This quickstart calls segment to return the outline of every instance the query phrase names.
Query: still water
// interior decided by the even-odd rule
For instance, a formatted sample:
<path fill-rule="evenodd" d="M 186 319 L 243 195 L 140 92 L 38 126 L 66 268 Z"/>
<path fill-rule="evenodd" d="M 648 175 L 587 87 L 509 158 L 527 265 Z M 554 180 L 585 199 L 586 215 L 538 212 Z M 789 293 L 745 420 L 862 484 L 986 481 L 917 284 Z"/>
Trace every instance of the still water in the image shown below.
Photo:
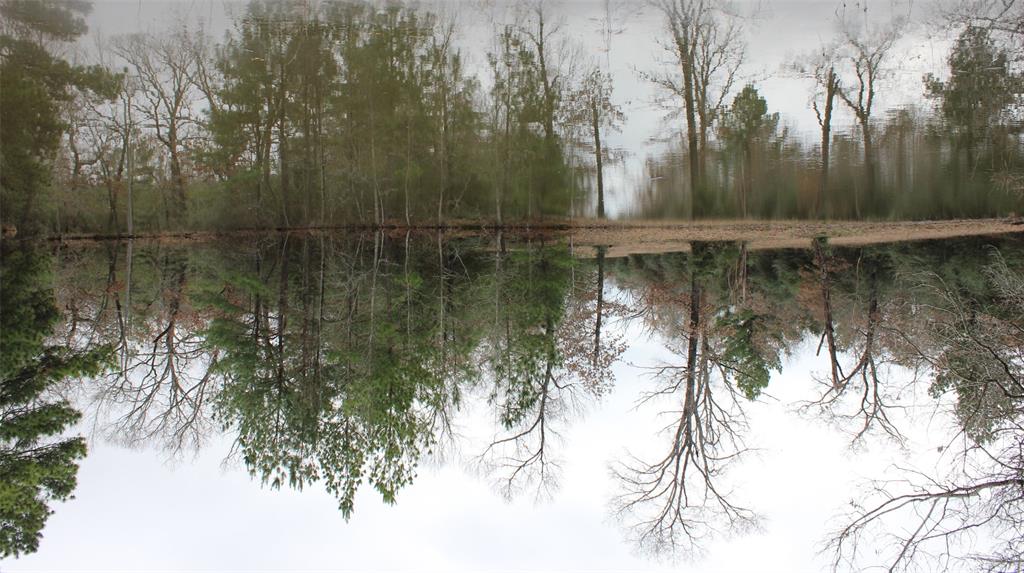
<path fill-rule="evenodd" d="M 60 149 L 54 186 L 4 194 L 7 222 L 24 234 L 120 234 L 326 227 L 365 224 L 515 223 L 548 219 L 804 219 L 911 220 L 998 217 L 1021 212 L 1023 156 L 1020 44 L 1012 9 L 991 21 L 957 3 L 938 0 L 623 2 L 607 0 L 448 2 L 261 1 L 153 2 L 99 2 L 92 13 L 77 4 L 54 12 L 77 22 L 73 48 L 83 64 L 97 64 L 121 79 L 107 99 L 68 94 L 67 137 L 47 144 Z M 47 32 L 30 33 L 43 17 L 22 16 L 18 41 L 35 42 Z M 8 97 L 9 117 L 31 117 L 34 112 Z M 34 69 L 26 55 L 10 59 L 12 70 Z M 26 165 L 10 164 L 7 173 L 32 173 Z M 678 35 L 703 46 L 683 50 Z M 174 110 L 144 102 L 176 102 Z"/>
<path fill-rule="evenodd" d="M 2 364 L 7 388 L 0 402 L 5 426 L 0 457 L 4 503 L 25 505 L 24 520 L 3 524 L 4 541 L 39 550 L 3 564 L 5 569 L 553 569 L 670 570 L 683 561 L 696 571 L 861 569 L 870 565 L 1009 569 L 1020 563 L 1024 372 L 1024 235 L 846 247 L 830 246 L 826 238 L 792 250 L 751 250 L 741 243 L 692 243 L 686 252 L 610 257 L 603 248 L 578 249 L 564 239 L 364 235 L 260 235 L 234 241 L 173 243 L 145 242 L 5 248 L 2 261 Z M 42 446 L 72 443 L 82 434 L 87 449 L 39 459 Z M 27 412 L 45 412 L 50 423 L 21 425 Z M 40 521 L 33 498 L 55 512 Z"/>

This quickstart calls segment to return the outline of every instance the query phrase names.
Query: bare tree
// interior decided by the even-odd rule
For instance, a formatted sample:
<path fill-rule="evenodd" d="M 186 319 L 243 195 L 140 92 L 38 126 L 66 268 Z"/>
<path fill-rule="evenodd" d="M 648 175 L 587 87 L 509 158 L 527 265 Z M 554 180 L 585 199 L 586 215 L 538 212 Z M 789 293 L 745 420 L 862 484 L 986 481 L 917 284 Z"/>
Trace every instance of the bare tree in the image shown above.
<path fill-rule="evenodd" d="M 561 460 L 552 452 L 561 438 L 560 427 L 583 412 L 585 405 L 601 396 L 609 386 L 610 368 L 625 348 L 618 340 L 607 338 L 602 342 L 598 340 L 599 350 L 595 353 L 589 330 L 585 330 L 587 313 L 572 313 L 559 327 L 548 321 L 544 334 L 554 337 L 545 353 L 543 366 L 537 379 L 528 381 L 527 387 L 510 387 L 495 391 L 491 399 L 497 403 L 503 429 L 476 459 L 482 467 L 493 476 L 501 493 L 508 498 L 530 489 L 538 500 L 550 496 L 557 488 L 561 470 Z M 515 401 L 525 398 L 526 407 Z"/>
<path fill-rule="evenodd" d="M 841 84 L 837 68 L 840 64 L 839 59 L 838 47 L 832 43 L 822 47 L 819 52 L 810 57 L 794 63 L 793 67 L 798 74 L 814 81 L 814 91 L 811 97 L 811 104 L 821 131 L 820 148 L 820 177 L 818 194 L 815 201 L 815 213 L 819 216 L 827 212 L 826 204 L 828 200 L 827 190 L 829 173 L 832 123 L 836 97 L 839 93 Z"/>
<path fill-rule="evenodd" d="M 980 27 L 1005 36 L 1010 41 L 1019 40 L 1024 33 L 1024 2 L 1017 0 L 952 0 L 945 3 L 943 10 L 943 17 L 949 24 L 959 27 Z M 1023 55 L 1018 49 L 1018 55 Z"/>
<path fill-rule="evenodd" d="M 553 46 L 562 29 L 562 23 L 556 20 L 552 22 L 543 0 L 534 0 L 529 4 L 528 13 L 521 26 L 522 32 L 532 45 L 536 57 L 541 88 L 541 117 L 545 138 L 552 145 L 555 140 L 555 120 L 560 103 L 562 87 L 565 82 L 564 71 L 554 60 Z"/>
<path fill-rule="evenodd" d="M 846 69 L 843 74 L 851 76 L 837 86 L 837 94 L 855 116 L 858 124 L 861 128 L 867 191 L 868 199 L 872 196 L 875 176 L 874 151 L 871 128 L 871 117 L 874 110 L 875 99 L 886 70 L 885 66 L 893 47 L 902 34 L 907 20 L 898 17 L 884 27 L 869 29 L 867 25 L 859 26 L 848 20 L 841 21 L 842 47 L 845 52 Z M 855 199 L 855 208 L 859 217 L 859 205 Z"/>
<path fill-rule="evenodd" d="M 583 412 L 587 405 L 603 396 L 612 385 L 612 367 L 627 347 L 617 334 L 600 335 L 601 321 L 624 314 L 624 307 L 615 301 L 605 301 L 603 294 L 603 263 L 599 263 L 594 282 L 588 281 L 579 286 L 574 283 L 565 302 L 565 310 L 560 320 L 555 309 L 546 309 L 541 334 L 515 333 L 517 328 L 507 320 L 486 353 L 491 356 L 495 384 L 488 399 L 497 406 L 498 421 L 501 428 L 477 459 L 477 463 L 494 478 L 501 493 L 508 498 L 530 489 L 539 500 L 557 490 L 562 462 L 554 452 L 561 438 L 561 427 Z M 541 325 L 531 325 L 529 331 Z M 525 334 L 526 340 L 516 338 Z"/>
<path fill-rule="evenodd" d="M 113 411 L 115 416 L 108 430 L 111 435 L 129 445 L 138 445 L 156 441 L 172 452 L 200 445 L 214 426 L 210 410 L 210 397 L 219 381 L 215 375 L 218 353 L 207 348 L 201 333 L 203 323 L 185 299 L 186 272 L 184 263 L 171 255 L 161 263 L 164 289 L 157 304 L 161 310 L 153 320 L 138 326 L 143 332 L 131 332 L 133 325 L 128 318 L 131 300 L 122 301 L 120 292 L 115 300 L 120 334 L 116 351 L 119 357 L 119 366 L 104 379 L 95 397 L 96 402 Z"/>
<path fill-rule="evenodd" d="M 742 27 L 737 17 L 723 9 L 723 4 L 705 0 L 652 0 L 653 4 L 663 15 L 668 36 L 663 45 L 676 69 L 671 71 L 645 73 L 645 77 L 673 96 L 682 100 L 686 124 L 686 133 L 691 189 L 696 190 L 704 172 L 703 160 L 711 127 L 718 117 L 732 88 L 745 55 L 745 46 Z"/>
<path fill-rule="evenodd" d="M 997 255 L 987 271 L 989 282 L 1000 300 L 991 313 L 968 301 L 936 275 L 926 275 L 917 287 L 939 301 L 920 335 L 931 343 L 917 345 L 933 376 L 932 395 L 952 394 L 953 413 L 959 428 L 936 467 L 945 469 L 934 474 L 906 467 L 901 479 L 874 483 L 868 496 L 855 504 L 845 523 L 829 539 L 835 569 L 851 565 L 862 570 L 872 558 L 891 571 L 917 569 L 1016 571 L 1024 567 L 1024 361 L 1024 277 Z M 870 552 L 861 550 L 864 544 L 878 540 Z"/>
<path fill-rule="evenodd" d="M 132 104 L 142 126 L 150 131 L 160 143 L 168 155 L 174 212 L 168 212 L 168 220 L 180 219 L 185 215 L 187 207 L 185 194 L 186 184 L 185 155 L 198 123 L 197 104 L 201 95 L 193 79 L 199 76 L 196 68 L 195 41 L 186 27 L 182 26 L 175 31 L 159 35 L 137 34 L 115 38 L 114 53 L 129 64 L 129 73 L 138 79 L 139 95 Z"/>
<path fill-rule="evenodd" d="M 879 429 L 901 444 L 905 437 L 889 413 L 902 407 L 894 397 L 900 392 L 889 381 L 886 373 L 892 358 L 886 350 L 883 338 L 885 330 L 876 268 L 868 268 L 866 301 L 854 301 L 854 305 L 863 309 L 856 314 L 864 317 L 863 326 L 855 327 L 847 351 L 852 353 L 853 363 L 844 368 L 844 353 L 836 334 L 832 274 L 838 263 L 826 253 L 822 240 L 815 240 L 813 245 L 820 289 L 823 321 L 821 338 L 817 351 L 819 355 L 825 347 L 830 366 L 830 376 L 821 382 L 824 390 L 819 398 L 801 404 L 799 410 L 821 413 L 843 425 L 853 422 L 856 428 L 853 432 L 853 443 L 859 443 L 872 429 Z"/>

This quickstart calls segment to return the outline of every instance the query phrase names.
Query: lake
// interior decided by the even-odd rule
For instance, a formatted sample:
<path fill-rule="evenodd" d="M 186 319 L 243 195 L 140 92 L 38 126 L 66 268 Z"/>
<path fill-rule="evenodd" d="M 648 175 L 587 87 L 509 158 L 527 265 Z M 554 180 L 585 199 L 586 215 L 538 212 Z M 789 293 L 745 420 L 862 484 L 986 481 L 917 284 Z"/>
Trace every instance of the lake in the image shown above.
<path fill-rule="evenodd" d="M 214 3 L 167 1 L 76 4 L 39 12 L 10 10 L 9 41 L 21 47 L 6 58 L 9 84 L 27 87 L 5 99 L 5 147 L 25 152 L 4 155 L 3 226 L 21 236 L 149 236 L 180 232 L 402 226 L 553 224 L 597 220 L 854 220 L 895 221 L 1006 217 L 1022 212 L 1024 149 L 1022 145 L 1020 47 L 1013 11 L 985 20 L 986 11 L 938 1 L 890 2 L 656 0 L 651 2 L 565 1 L 426 2 L 413 3 L 229 1 Z M 41 49 L 54 64 L 46 74 L 33 61 Z"/>

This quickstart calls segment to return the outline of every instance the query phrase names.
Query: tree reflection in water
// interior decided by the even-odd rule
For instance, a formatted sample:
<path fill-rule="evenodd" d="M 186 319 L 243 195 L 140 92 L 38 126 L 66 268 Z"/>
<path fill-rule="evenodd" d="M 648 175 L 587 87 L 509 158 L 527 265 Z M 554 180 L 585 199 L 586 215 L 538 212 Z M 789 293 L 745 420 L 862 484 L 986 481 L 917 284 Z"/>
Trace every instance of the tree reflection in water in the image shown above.
<path fill-rule="evenodd" d="M 560 438 L 617 386 L 626 327 L 638 327 L 672 355 L 654 374 L 637 399 L 651 407 L 670 404 L 661 450 L 611 462 L 618 488 L 612 508 L 639 547 L 656 554 L 696 555 L 714 539 L 759 525 L 758 505 L 729 473 L 756 444 L 746 415 L 753 402 L 764 400 L 785 359 L 804 343 L 817 353 L 821 389 L 793 407 L 849 432 L 855 445 L 880 437 L 902 443 L 915 416 L 948 412 L 956 427 L 943 450 L 942 473 L 908 467 L 896 482 L 875 483 L 832 539 L 836 568 L 858 568 L 881 559 L 889 567 L 971 563 L 999 571 L 1020 562 L 1024 376 L 1024 253 L 1018 236 L 839 248 L 822 239 L 797 249 L 755 250 L 744 244 L 694 242 L 686 253 L 610 257 L 604 247 L 575 253 L 561 240 L 466 239 L 410 234 L 263 236 L 251 244 L 210 243 L 179 246 L 156 243 L 60 249 L 53 284 L 58 306 L 66 311 L 51 337 L 77 350 L 113 348 L 117 363 L 111 373 L 68 388 L 82 390 L 80 402 L 111 439 L 132 445 L 154 445 L 176 453 L 195 449 L 219 429 L 235 438 L 235 451 L 252 475 L 273 488 L 324 484 L 348 517 L 357 491 L 367 485 L 392 504 L 427 460 L 464 457 L 482 469 L 503 496 L 549 497 L 556 492 L 568 451 Z M 494 426 L 477 450 L 462 452 L 466 437 L 456 431 L 476 398 Z M 4 258 L 5 278 L 22 272 L 12 258 Z"/>

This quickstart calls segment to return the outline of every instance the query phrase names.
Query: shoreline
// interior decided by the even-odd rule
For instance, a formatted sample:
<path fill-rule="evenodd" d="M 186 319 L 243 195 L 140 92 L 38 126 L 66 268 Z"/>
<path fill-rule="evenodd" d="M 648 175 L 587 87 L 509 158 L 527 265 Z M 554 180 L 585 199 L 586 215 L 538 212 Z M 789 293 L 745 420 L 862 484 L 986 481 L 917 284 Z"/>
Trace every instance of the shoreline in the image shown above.
<path fill-rule="evenodd" d="M 595 250 L 603 246 L 610 257 L 632 254 L 687 251 L 691 241 L 745 241 L 749 249 L 799 248 L 808 247 L 811 239 L 825 236 L 836 246 L 860 246 L 873 244 L 986 235 L 1024 233 L 1024 220 L 1003 218 L 917 221 L 727 220 L 670 221 L 640 220 L 605 221 L 601 220 L 550 220 L 509 224 L 498 226 L 489 223 L 466 221 L 453 221 L 443 225 L 409 225 L 399 224 L 253 229 L 222 231 L 192 231 L 141 233 L 133 235 L 97 233 L 39 237 L 5 237 L 4 241 L 74 244 L 130 240 L 168 242 L 199 242 L 283 234 L 304 234 L 371 233 L 379 231 L 389 236 L 422 235 L 435 236 L 439 233 L 452 238 L 492 237 L 499 233 L 522 239 L 543 238 L 571 239 L 573 246 Z"/>

